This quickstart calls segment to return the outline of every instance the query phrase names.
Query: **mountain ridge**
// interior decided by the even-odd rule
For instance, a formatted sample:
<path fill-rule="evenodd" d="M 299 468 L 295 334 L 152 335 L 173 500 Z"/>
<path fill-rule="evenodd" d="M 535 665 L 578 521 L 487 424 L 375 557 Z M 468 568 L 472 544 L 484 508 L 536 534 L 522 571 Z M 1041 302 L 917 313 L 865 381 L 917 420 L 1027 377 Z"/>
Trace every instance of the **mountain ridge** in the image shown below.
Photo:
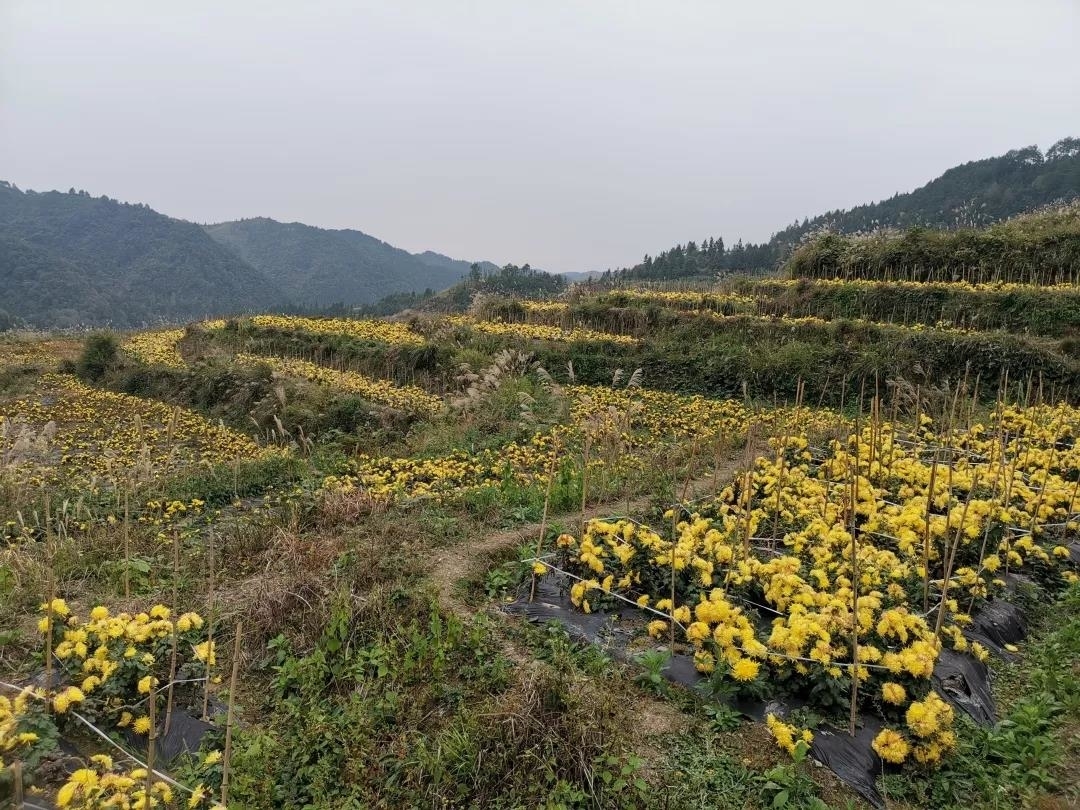
<path fill-rule="evenodd" d="M 92 325 L 135 326 L 277 307 L 285 303 L 282 295 L 264 276 L 207 236 L 198 225 L 165 216 L 142 204 L 122 203 L 104 196 L 95 198 L 85 192 L 23 191 L 11 184 L 0 182 L 0 282 L 6 293 L 0 307 L 12 320 L 39 328 L 66 328 Z"/>
<path fill-rule="evenodd" d="M 843 234 L 880 229 L 921 227 L 946 228 L 985 226 L 1039 207 L 1080 197 L 1080 139 L 1067 136 L 1042 153 L 1036 145 L 1012 150 L 1002 155 L 969 161 L 951 168 L 914 189 L 851 208 L 828 211 L 776 231 L 768 241 L 758 244 L 739 242 L 727 247 L 722 237 L 676 245 L 633 266 L 607 275 L 630 279 L 671 279 L 724 271 L 757 271 L 775 269 L 809 233 L 828 229 Z"/>
<path fill-rule="evenodd" d="M 257 217 L 202 226 L 208 235 L 263 273 L 282 290 L 290 301 L 302 306 L 360 305 L 372 303 L 390 294 L 448 288 L 469 272 L 472 263 L 453 259 L 431 251 L 413 254 L 356 229 L 328 229 L 297 222 L 284 223 L 267 217 Z"/>

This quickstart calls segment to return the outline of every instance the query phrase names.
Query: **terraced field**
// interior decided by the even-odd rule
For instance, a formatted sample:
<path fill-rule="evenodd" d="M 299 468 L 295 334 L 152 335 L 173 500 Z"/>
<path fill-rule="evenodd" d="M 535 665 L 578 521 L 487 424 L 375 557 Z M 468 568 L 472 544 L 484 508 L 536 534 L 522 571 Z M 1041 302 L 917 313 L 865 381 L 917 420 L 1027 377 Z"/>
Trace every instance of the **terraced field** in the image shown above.
<path fill-rule="evenodd" d="M 555 301 L 477 300 L 468 313 L 377 320 L 266 315 L 75 342 L 42 335 L 0 344 L 0 695 L 0 797 L 35 795 L 68 807 L 572 807 L 1071 806 L 1080 789 L 1075 769 L 1080 700 L 1080 442 L 1080 292 L 1069 286 L 739 278 L 705 290 L 577 288 Z"/>

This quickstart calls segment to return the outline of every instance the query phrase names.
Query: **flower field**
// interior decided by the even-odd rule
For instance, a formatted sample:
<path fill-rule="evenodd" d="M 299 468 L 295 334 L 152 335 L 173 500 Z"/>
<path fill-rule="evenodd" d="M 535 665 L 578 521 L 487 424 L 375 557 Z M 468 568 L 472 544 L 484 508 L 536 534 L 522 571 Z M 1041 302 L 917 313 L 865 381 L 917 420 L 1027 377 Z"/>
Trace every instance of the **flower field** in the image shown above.
<path fill-rule="evenodd" d="M 251 318 L 251 323 L 258 327 L 287 331 L 297 331 L 319 334 L 343 335 L 360 340 L 406 346 L 423 345 L 424 339 L 404 324 L 382 321 L 333 318 L 311 318 L 283 316 L 259 315 Z"/>
<path fill-rule="evenodd" d="M 773 455 L 761 457 L 714 500 L 668 512 L 668 529 L 653 529 L 634 521 L 592 521 L 583 536 L 561 535 L 552 565 L 572 576 L 571 602 L 587 613 L 611 603 L 615 593 L 651 612 L 648 634 L 664 638 L 671 630 L 690 649 L 699 672 L 727 677 L 741 690 L 765 682 L 793 695 L 834 699 L 848 691 L 852 707 L 877 712 L 887 724 L 872 747 L 887 763 L 933 765 L 956 746 L 952 707 L 930 689 L 930 679 L 943 646 L 985 662 L 990 651 L 966 635 L 973 617 L 986 602 L 1007 597 L 1009 575 L 1044 581 L 1059 589 L 1078 580 L 1080 497 L 1078 486 L 1080 410 L 1061 405 L 997 409 L 985 424 L 943 431 L 925 416 L 918 432 L 903 431 L 886 422 L 865 423 L 859 432 L 816 452 L 802 433 L 773 440 Z M 791 745 L 784 731 L 773 730 L 782 748 Z"/>
<path fill-rule="evenodd" d="M 124 343 L 124 350 L 132 355 L 142 362 L 148 365 L 158 365 L 170 368 L 183 368 L 186 364 L 178 350 L 177 345 L 184 335 L 184 330 L 180 329 L 156 331 L 136 334 Z"/>
<path fill-rule="evenodd" d="M 539 340 L 571 343 L 578 342 L 624 344 L 634 345 L 638 339 L 629 336 L 574 327 L 567 329 L 555 326 L 528 323 L 524 324 L 506 323 L 495 321 L 478 320 L 455 315 L 447 320 L 452 326 L 465 328 L 496 336 L 519 338 L 529 340 Z"/>
<path fill-rule="evenodd" d="M 11 370 L 23 368 L 37 368 L 47 370 L 55 370 L 61 359 L 70 359 L 78 352 L 80 345 L 77 341 L 61 339 L 34 339 L 0 340 L 0 370 Z"/>
<path fill-rule="evenodd" d="M 241 354 L 236 355 L 236 362 L 243 364 L 263 364 L 271 366 L 277 373 L 297 376 L 339 390 L 355 393 L 373 402 L 384 404 L 405 412 L 432 418 L 444 408 L 442 400 L 415 386 L 396 386 L 387 381 L 374 379 L 355 372 L 334 370 L 304 360 Z"/>
<path fill-rule="evenodd" d="M 725 283 L 721 289 L 682 290 L 629 288 L 576 296 L 573 305 L 595 304 L 619 307 L 659 307 L 694 312 L 712 312 L 727 315 L 789 316 L 798 317 L 814 316 L 830 320 L 842 318 L 896 324 L 957 327 L 980 330 L 1003 330 L 1051 336 L 1067 336 L 1080 330 L 1080 290 L 1073 284 L 1042 285 L 1038 286 L 1008 282 L 977 283 L 965 282 L 921 282 L 901 280 L 886 282 L 866 279 L 794 278 L 734 279 Z M 553 316 L 565 311 L 546 307 L 544 302 L 520 302 L 527 311 Z"/>
<path fill-rule="evenodd" d="M 1073 289 L 957 284 L 749 278 L 706 289 L 580 290 L 544 302 L 477 296 L 467 313 L 415 312 L 405 321 L 264 315 L 85 339 L 40 337 L 0 341 L 0 794 L 67 808 L 482 807 L 872 807 L 1069 806 L 1080 786 L 1068 773 L 1080 703 L 1080 416 L 1063 325 L 1053 326 L 1007 303 L 1042 296 L 1064 313 Z M 978 296 L 979 318 L 953 317 L 964 295 Z M 918 306 L 891 318 L 904 295 Z"/>
<path fill-rule="evenodd" d="M 196 413 L 129 396 L 93 388 L 68 375 L 50 374 L 42 377 L 38 393 L 6 404 L 0 416 L 0 440 L 4 458 L 3 479 L 16 487 L 32 490 L 57 487 L 90 495 L 115 486 L 122 480 L 149 480 L 190 467 L 231 463 L 239 459 L 253 459 L 267 452 L 246 435 L 215 425 Z"/>
<path fill-rule="evenodd" d="M 835 416 L 826 412 L 803 409 L 755 412 L 736 402 L 711 400 L 698 396 L 685 397 L 658 391 L 592 386 L 571 386 L 565 390 L 570 400 L 569 423 L 535 435 L 527 442 L 515 442 L 479 453 L 458 452 L 435 458 L 359 456 L 349 474 L 327 479 L 328 488 L 351 490 L 360 487 L 377 498 L 449 497 L 480 488 L 498 488 L 510 480 L 525 486 L 545 486 L 550 469 L 585 462 L 591 474 L 604 481 L 633 479 L 679 451 L 699 454 L 698 462 L 706 463 L 718 449 L 742 445 L 752 429 L 761 435 L 798 424 L 824 431 L 835 425 Z"/>

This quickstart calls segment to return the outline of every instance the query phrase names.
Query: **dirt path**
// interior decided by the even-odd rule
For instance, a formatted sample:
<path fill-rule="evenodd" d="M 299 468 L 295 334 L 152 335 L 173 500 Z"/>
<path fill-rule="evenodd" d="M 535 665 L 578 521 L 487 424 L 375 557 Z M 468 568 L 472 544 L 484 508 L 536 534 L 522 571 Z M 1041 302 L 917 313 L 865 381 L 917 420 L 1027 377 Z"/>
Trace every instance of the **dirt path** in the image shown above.
<path fill-rule="evenodd" d="M 535 543 L 542 524 L 536 522 L 465 541 L 441 550 L 434 555 L 430 577 L 435 584 L 442 604 L 462 617 L 471 616 L 476 610 L 464 602 L 455 592 L 460 582 L 480 577 L 499 554 L 528 542 Z M 680 501 L 691 502 L 713 491 L 717 485 L 724 486 L 743 465 L 745 456 L 741 453 L 731 458 L 715 472 L 689 482 L 680 489 Z M 587 508 L 585 514 L 586 520 L 615 516 L 633 517 L 639 515 L 652 505 L 653 497 L 643 496 L 629 501 L 623 500 L 605 502 Z M 579 513 L 564 513 L 549 518 L 549 524 L 556 519 L 578 524 Z"/>
<path fill-rule="evenodd" d="M 459 595 L 458 588 L 463 581 L 479 579 L 493 563 L 496 556 L 527 543 L 535 543 L 541 528 L 541 523 L 532 523 L 507 530 L 496 532 L 443 549 L 434 555 L 430 578 L 436 585 L 440 602 L 446 609 L 466 620 L 478 611 Z M 683 733 L 690 727 L 690 718 L 668 701 L 658 697 L 642 694 L 625 710 L 635 718 L 631 724 L 635 750 L 643 758 L 645 765 L 644 773 L 650 773 L 667 756 L 657 742 L 669 735 Z M 744 465 L 743 454 L 731 459 L 712 474 L 691 481 L 681 488 L 680 500 L 689 503 L 715 491 L 728 483 L 736 472 Z M 630 500 L 610 501 L 592 506 L 585 511 L 586 520 L 614 516 L 639 516 L 652 505 L 652 497 L 640 497 Z M 527 650 L 522 649 L 503 634 L 499 634 L 503 654 L 523 672 L 541 665 Z M 576 526 L 581 518 L 577 513 L 563 514 L 555 517 Z"/>

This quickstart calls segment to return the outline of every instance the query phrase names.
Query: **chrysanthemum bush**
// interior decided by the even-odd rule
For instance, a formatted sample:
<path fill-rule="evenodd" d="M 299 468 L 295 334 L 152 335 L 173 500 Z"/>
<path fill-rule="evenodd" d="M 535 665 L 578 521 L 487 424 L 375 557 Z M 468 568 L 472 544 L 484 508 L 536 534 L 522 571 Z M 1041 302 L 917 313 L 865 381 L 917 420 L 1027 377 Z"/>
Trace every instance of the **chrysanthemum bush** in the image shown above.
<path fill-rule="evenodd" d="M 198 704 L 215 662 L 215 649 L 204 619 L 195 612 L 177 614 L 160 603 L 142 614 L 113 613 L 104 605 L 95 606 L 84 620 L 73 613 L 64 599 L 56 598 L 42 605 L 38 628 L 43 638 L 43 651 L 52 652 L 48 686 L 24 689 L 12 697 L 0 697 L 0 749 L 7 767 L 16 759 L 31 767 L 54 748 L 59 736 L 85 733 L 88 724 L 107 735 L 126 730 L 145 739 L 151 731 L 150 699 L 154 699 L 157 729 L 168 712 L 169 683 L 176 708 Z M 91 757 L 92 766 L 74 771 L 58 792 L 58 806 L 83 808 L 171 806 L 175 784 L 155 777 L 148 782 L 142 764 L 122 754 L 115 762 L 111 752 Z M 211 793 L 201 784 L 192 789 L 181 788 L 186 807 L 205 807 Z"/>
<path fill-rule="evenodd" d="M 154 605 L 148 612 L 112 614 L 106 606 L 93 607 L 86 620 L 72 614 L 65 601 L 58 598 L 43 606 L 38 631 L 51 638 L 51 647 L 60 678 L 51 696 L 53 712 L 61 717 L 73 706 L 85 717 L 95 723 L 122 728 L 131 727 L 136 734 L 146 734 L 150 728 L 147 707 L 150 694 L 168 683 L 174 638 L 178 652 L 174 681 L 204 682 L 208 671 L 215 663 L 214 644 L 207 640 L 204 620 L 198 613 L 188 612 L 176 616 L 164 605 Z"/>
<path fill-rule="evenodd" d="M 144 808 L 174 806 L 174 790 L 168 782 L 151 778 L 148 785 L 148 771 L 144 767 L 124 768 L 115 763 L 112 756 L 105 754 L 91 756 L 89 766 L 76 769 L 57 793 L 56 806 L 76 810 L 95 810 L 109 807 L 132 808 Z"/>
<path fill-rule="evenodd" d="M 49 719 L 42 693 L 30 687 L 24 687 L 10 695 L 0 694 L 0 777 L 15 760 L 32 767 L 38 763 L 42 755 L 56 744 L 56 730 Z"/>
<path fill-rule="evenodd" d="M 735 690 L 760 691 L 765 681 L 828 711 L 849 704 L 854 679 L 859 707 L 876 712 L 889 723 L 873 746 L 888 763 L 936 764 L 955 744 L 952 707 L 931 691 L 930 678 L 943 646 L 986 660 L 988 651 L 963 633 L 983 601 L 1004 596 L 1006 570 L 1034 577 L 1052 591 L 1077 578 L 1063 537 L 1077 529 L 1080 410 L 1062 406 L 998 407 L 988 424 L 947 431 L 923 416 L 916 431 L 902 431 L 877 420 L 847 439 L 815 450 L 800 433 L 773 441 L 773 455 L 760 458 L 712 501 L 666 516 L 668 528 L 659 531 L 630 520 L 593 520 L 582 536 L 561 535 L 552 565 L 571 574 L 570 600 L 586 612 L 613 605 L 616 594 L 650 610 L 649 634 L 666 639 L 674 621 L 677 640 L 691 650 L 699 671 L 727 680 Z"/>

